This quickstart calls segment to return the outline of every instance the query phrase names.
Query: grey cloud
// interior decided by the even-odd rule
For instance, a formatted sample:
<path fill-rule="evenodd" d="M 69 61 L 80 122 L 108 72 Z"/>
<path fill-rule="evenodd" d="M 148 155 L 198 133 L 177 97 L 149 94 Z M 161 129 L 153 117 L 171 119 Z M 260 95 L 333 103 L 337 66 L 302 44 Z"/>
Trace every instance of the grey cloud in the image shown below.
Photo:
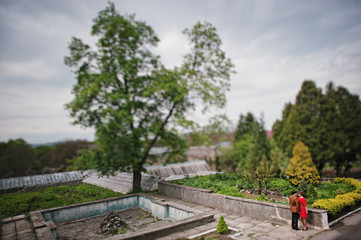
<path fill-rule="evenodd" d="M 236 122 L 240 113 L 251 111 L 258 116 L 263 110 L 268 130 L 281 114 L 284 104 L 293 100 L 304 79 L 311 78 L 322 88 L 331 80 L 348 88 L 352 93 L 361 94 L 361 85 L 359 78 L 361 71 L 361 2 L 349 0 L 290 1 L 286 0 L 269 1 L 243 0 L 151 0 L 114 1 L 117 8 L 122 14 L 136 14 L 136 18 L 147 22 L 159 35 L 161 42 L 156 52 L 160 54 L 165 64 L 170 67 L 179 63 L 186 49 L 184 41 L 180 36 L 183 29 L 188 28 L 200 20 L 210 21 L 216 27 L 224 43 L 223 48 L 236 64 L 238 74 L 232 77 L 232 91 L 227 94 L 228 104 L 227 111 Z M 71 120 L 62 106 L 72 98 L 70 92 L 75 80 L 73 75 L 63 62 L 64 56 L 68 54 L 67 45 L 73 36 L 79 37 L 88 43 L 93 43 L 90 33 L 93 18 L 107 5 L 107 0 L 1 0 L 0 8 L 0 109 L 3 113 L 0 118 L 0 141 L 15 136 L 23 137 L 34 142 L 51 141 L 87 135 L 78 127 L 68 125 Z M 16 111 L 9 111 L 17 106 Z M 36 91 L 40 94 L 30 94 Z M 39 130 L 39 125 L 45 126 Z M 65 130 L 60 133 L 59 128 Z"/>

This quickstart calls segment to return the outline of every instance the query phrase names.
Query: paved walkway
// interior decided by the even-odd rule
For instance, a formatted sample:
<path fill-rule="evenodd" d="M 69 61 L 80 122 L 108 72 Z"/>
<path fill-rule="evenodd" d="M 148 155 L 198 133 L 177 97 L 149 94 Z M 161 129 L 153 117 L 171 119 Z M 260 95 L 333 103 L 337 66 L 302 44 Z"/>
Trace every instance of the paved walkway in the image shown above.
<path fill-rule="evenodd" d="M 5 240 L 16 240 L 14 239 L 21 240 L 30 240 L 34 239 L 29 221 L 26 220 L 24 215 L 18 215 L 20 216 L 11 217 L 6 219 L 2 219 L 1 223 L 2 223 L 1 235 L 0 239 Z"/>
<path fill-rule="evenodd" d="M 214 214 L 216 221 L 191 229 L 173 234 L 159 239 L 160 240 L 173 240 L 181 238 L 185 238 L 208 230 L 216 228 L 219 218 L 223 216 L 228 226 L 232 227 L 243 233 L 238 239 L 246 240 L 249 239 L 256 240 L 254 239 L 262 240 L 285 239 L 299 240 L 304 239 L 309 239 L 313 236 L 320 233 L 322 231 L 311 229 L 307 231 L 293 231 L 290 226 L 277 224 L 267 221 L 258 220 L 250 217 L 237 215 L 232 213 L 222 212 L 212 208 L 197 204 L 183 201 L 178 199 L 170 198 L 166 196 L 152 193 L 150 195 L 180 204 L 208 213 Z"/>

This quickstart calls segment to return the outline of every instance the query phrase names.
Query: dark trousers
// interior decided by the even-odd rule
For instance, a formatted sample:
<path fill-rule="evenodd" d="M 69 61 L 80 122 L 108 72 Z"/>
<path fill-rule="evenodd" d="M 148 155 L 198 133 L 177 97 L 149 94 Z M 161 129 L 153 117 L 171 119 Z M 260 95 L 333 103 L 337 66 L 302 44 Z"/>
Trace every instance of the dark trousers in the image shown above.
<path fill-rule="evenodd" d="M 299 213 L 296 213 L 292 212 L 292 229 L 298 229 L 298 225 Z"/>

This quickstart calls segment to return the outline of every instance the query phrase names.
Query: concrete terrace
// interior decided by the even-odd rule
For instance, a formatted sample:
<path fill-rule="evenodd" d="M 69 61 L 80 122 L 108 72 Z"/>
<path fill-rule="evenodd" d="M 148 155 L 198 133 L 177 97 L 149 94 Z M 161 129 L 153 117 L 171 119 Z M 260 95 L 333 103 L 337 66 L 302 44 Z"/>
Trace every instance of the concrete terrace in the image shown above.
<path fill-rule="evenodd" d="M 208 230 L 215 229 L 220 217 L 223 216 L 228 226 L 234 228 L 241 233 L 234 239 L 251 240 L 271 240 L 284 239 L 303 240 L 310 239 L 314 240 L 333 239 L 360 239 L 361 213 L 361 211 L 356 212 L 347 217 L 334 226 L 329 229 L 324 231 L 311 229 L 307 231 L 293 231 L 290 226 L 257 219 L 251 217 L 243 216 L 229 212 L 224 212 L 205 206 L 172 198 L 154 193 L 148 193 L 148 195 L 178 204 L 180 204 L 204 213 L 213 214 L 215 221 L 186 230 L 177 232 L 164 237 L 150 239 L 167 240 L 171 240 L 182 239 L 202 233 Z M 25 239 L 35 239 L 28 222 L 23 215 L 2 220 L 2 240 Z M 48 235 L 44 232 L 40 239 L 51 239 L 52 235 Z M 345 238 L 344 237 L 348 230 L 352 230 L 351 235 Z M 117 235 L 110 238 L 117 239 Z M 77 228 L 72 231 L 77 232 Z"/>
<path fill-rule="evenodd" d="M 214 208 L 170 197 L 156 193 L 147 193 L 149 195 L 172 202 L 189 207 L 208 214 L 213 214 L 215 221 L 196 227 L 186 230 L 174 233 L 164 237 L 151 239 L 168 240 L 186 238 L 216 228 L 219 218 L 223 216 L 228 226 L 233 228 L 242 233 L 236 239 L 270 240 L 283 239 L 303 240 L 310 239 L 314 240 L 333 239 L 361 239 L 361 211 L 354 212 L 350 215 L 331 227 L 327 230 L 322 230 L 310 229 L 307 231 L 293 231 L 289 225 L 276 223 L 266 220 L 262 220 L 229 212 L 221 211 Z M 28 221 L 23 216 L 16 216 L 2 220 L 2 239 L 6 240 L 19 239 L 35 239 Z M 126 192 L 129 189 L 119 189 L 120 185 L 127 183 L 126 185 L 131 185 L 130 176 L 124 175 L 122 179 L 118 176 L 103 178 L 99 178 L 96 174 L 91 174 L 88 178 L 89 183 L 115 190 L 116 191 L 122 191 Z M 154 177 L 144 178 L 145 182 L 153 182 L 148 186 L 154 186 Z M 350 229 L 353 231 L 345 238 L 345 234 Z M 302 225 L 299 221 L 299 229 Z M 42 239 L 48 239 L 44 235 Z M 85 178 L 83 181 L 86 182 Z"/>
<path fill-rule="evenodd" d="M 311 239 L 315 240 L 332 239 L 360 239 L 361 233 L 361 211 L 356 212 L 345 218 L 326 231 L 310 229 L 307 231 L 293 231 L 290 226 L 275 223 L 268 221 L 256 219 L 251 217 L 243 216 L 229 212 L 223 212 L 216 209 L 193 203 L 180 200 L 155 193 L 148 193 L 148 195 L 188 207 L 207 214 L 213 214 L 215 221 L 186 230 L 177 232 L 164 237 L 150 239 L 169 240 L 187 238 L 199 234 L 208 230 L 215 229 L 220 217 L 223 216 L 228 226 L 234 228 L 242 233 L 235 239 L 252 240 L 270 240 L 285 239 L 302 240 Z M 24 239 L 35 239 L 30 226 L 24 215 L 20 216 L 16 216 L 2 220 L 2 240 Z M 52 236 L 44 232 L 40 239 L 51 239 Z M 344 233 L 351 229 L 352 231 L 348 238 L 344 238 Z M 110 239 L 117 239 L 115 235 Z M 77 232 L 77 228 L 72 231 Z"/>
<path fill-rule="evenodd" d="M 215 221 L 198 227 L 181 232 L 175 233 L 165 237 L 157 238 L 160 240 L 171 240 L 188 237 L 194 235 L 216 228 L 219 218 L 223 216 L 228 226 L 232 227 L 243 233 L 238 239 L 246 240 L 249 239 L 267 240 L 286 239 L 292 239 L 296 240 L 309 239 L 322 231 L 311 229 L 307 231 L 293 231 L 290 226 L 273 223 L 268 221 L 264 221 L 249 217 L 243 216 L 228 212 L 222 212 L 218 210 L 198 204 L 183 201 L 178 199 L 170 198 L 166 196 L 153 193 L 148 195 L 150 195 L 180 204 L 197 209 L 205 213 L 209 213 L 214 214 Z"/>

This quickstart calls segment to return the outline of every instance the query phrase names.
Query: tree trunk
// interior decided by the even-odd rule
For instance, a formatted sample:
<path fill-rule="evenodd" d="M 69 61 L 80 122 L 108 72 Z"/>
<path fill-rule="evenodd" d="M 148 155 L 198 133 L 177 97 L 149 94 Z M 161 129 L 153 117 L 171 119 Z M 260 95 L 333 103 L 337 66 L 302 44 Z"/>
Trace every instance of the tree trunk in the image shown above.
<path fill-rule="evenodd" d="M 261 194 L 262 192 L 262 183 L 259 179 L 258 181 L 259 186 L 258 190 L 258 194 Z"/>
<path fill-rule="evenodd" d="M 339 177 L 341 172 L 341 165 L 339 161 L 337 161 L 336 164 L 335 168 L 336 172 L 336 177 Z"/>
<path fill-rule="evenodd" d="M 268 193 L 268 183 L 266 179 L 265 181 L 265 194 L 267 197 Z"/>
<path fill-rule="evenodd" d="M 140 168 L 138 169 L 134 169 L 133 172 L 133 192 L 136 192 L 141 191 L 141 172 Z"/>

